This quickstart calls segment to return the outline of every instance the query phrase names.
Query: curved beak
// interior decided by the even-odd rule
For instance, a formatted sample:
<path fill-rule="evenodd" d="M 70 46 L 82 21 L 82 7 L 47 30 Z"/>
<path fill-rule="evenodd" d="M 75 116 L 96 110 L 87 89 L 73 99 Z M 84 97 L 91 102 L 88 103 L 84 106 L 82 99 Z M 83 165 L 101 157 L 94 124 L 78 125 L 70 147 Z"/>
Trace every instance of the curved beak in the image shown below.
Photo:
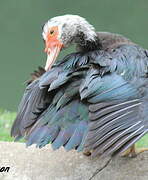
<path fill-rule="evenodd" d="M 61 50 L 62 46 L 63 45 L 57 44 L 59 45 L 56 45 L 53 47 L 48 48 L 47 50 L 45 49 L 46 54 L 47 52 L 47 59 L 46 63 L 45 68 L 46 71 L 50 70 L 55 61 Z"/>
<path fill-rule="evenodd" d="M 47 59 L 46 63 L 45 68 L 46 71 L 50 70 L 52 66 L 55 62 L 56 59 L 60 52 L 62 47 L 63 47 L 63 45 L 59 39 L 58 38 L 56 33 L 55 36 L 51 36 L 49 33 L 47 36 L 47 38 L 45 42 L 45 50 L 44 50 L 47 54 Z"/>

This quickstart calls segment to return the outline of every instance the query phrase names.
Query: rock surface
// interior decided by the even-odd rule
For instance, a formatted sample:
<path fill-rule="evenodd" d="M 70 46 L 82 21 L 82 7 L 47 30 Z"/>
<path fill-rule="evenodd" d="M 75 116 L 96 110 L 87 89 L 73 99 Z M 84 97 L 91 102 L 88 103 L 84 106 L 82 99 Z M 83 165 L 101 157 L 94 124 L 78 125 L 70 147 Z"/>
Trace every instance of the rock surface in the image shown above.
<path fill-rule="evenodd" d="M 49 145 L 41 149 L 37 149 L 33 146 L 28 148 L 27 149 L 23 143 L 18 143 L 0 142 L 0 167 L 6 166 L 4 167 L 10 166 L 9 172 L 0 172 L 0 180 L 148 180 L 148 153 L 144 153 L 140 154 L 137 158 L 127 158 L 117 157 L 112 159 L 112 161 L 109 157 L 102 159 L 92 159 L 88 157 L 83 156 L 82 153 L 78 153 L 75 151 L 65 152 L 65 150 L 61 149 L 57 151 L 53 151 Z"/>

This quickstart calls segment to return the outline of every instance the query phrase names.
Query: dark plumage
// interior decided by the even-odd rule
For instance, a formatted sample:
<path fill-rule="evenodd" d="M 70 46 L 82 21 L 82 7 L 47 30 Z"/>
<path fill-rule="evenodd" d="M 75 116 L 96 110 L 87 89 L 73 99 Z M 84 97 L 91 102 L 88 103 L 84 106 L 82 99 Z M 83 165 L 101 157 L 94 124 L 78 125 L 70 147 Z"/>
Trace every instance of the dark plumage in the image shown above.
<path fill-rule="evenodd" d="M 79 152 L 85 149 L 92 152 L 92 156 L 103 155 L 115 155 L 126 150 L 148 132 L 148 79 L 147 75 L 148 71 L 148 55 L 147 51 L 122 36 L 109 33 L 103 33 L 99 32 L 96 38 L 100 41 L 91 47 L 91 42 L 87 43 L 83 48 L 79 46 L 79 52 L 70 54 L 53 66 L 49 71 L 45 72 L 42 76 L 31 83 L 26 89 L 19 108 L 17 117 L 12 128 L 11 135 L 18 139 L 24 135 L 28 146 L 34 144 L 38 147 L 42 147 L 51 142 L 54 150 L 64 146 L 66 150 L 77 149 Z"/>

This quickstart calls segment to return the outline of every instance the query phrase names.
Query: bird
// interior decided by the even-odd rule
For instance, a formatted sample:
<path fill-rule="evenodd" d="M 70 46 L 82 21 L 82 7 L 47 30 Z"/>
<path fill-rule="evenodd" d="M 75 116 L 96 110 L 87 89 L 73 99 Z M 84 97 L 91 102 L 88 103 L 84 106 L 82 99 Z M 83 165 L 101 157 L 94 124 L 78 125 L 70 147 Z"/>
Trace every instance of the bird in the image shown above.
<path fill-rule="evenodd" d="M 135 156 L 139 153 L 148 150 L 148 148 L 136 149 L 135 144 L 139 139 L 148 133 L 148 51 L 122 35 L 108 32 L 97 32 L 94 27 L 84 18 L 79 15 L 67 15 L 57 16 L 50 19 L 42 26 L 42 35 L 45 46 L 45 52 L 47 55 L 47 60 L 45 64 L 45 68 L 41 68 L 32 74 L 33 79 L 29 81 L 26 88 L 23 96 L 18 108 L 17 116 L 11 129 L 11 135 L 17 140 L 24 137 L 27 147 L 35 144 L 37 148 L 42 148 L 50 143 L 54 151 L 62 147 L 67 151 L 74 149 L 78 152 L 83 152 L 93 157 L 122 155 Z M 75 44 L 76 50 L 63 58 L 58 59 L 59 52 Z"/>

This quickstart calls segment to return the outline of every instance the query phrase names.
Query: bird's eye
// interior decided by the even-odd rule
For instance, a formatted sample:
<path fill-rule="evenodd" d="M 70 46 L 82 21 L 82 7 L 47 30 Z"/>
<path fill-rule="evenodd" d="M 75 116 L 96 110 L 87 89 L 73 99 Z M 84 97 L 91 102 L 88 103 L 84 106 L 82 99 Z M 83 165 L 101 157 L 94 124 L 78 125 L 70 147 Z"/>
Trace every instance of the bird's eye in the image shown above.
<path fill-rule="evenodd" d="M 50 35 L 53 35 L 54 34 L 54 30 L 50 30 Z"/>

